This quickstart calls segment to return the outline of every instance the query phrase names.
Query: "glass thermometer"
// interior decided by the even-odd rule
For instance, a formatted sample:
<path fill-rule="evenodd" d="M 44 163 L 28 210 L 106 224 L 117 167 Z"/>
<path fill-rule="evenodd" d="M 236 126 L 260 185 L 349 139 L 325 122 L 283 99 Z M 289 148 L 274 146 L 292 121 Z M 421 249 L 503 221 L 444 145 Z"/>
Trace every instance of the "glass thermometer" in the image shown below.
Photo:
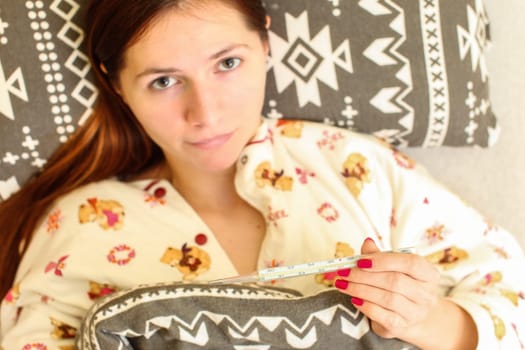
<path fill-rule="evenodd" d="M 367 255 L 355 255 L 357 256 L 352 256 L 337 258 L 321 261 L 310 262 L 293 265 L 268 268 L 256 271 L 250 274 L 225 278 L 210 281 L 209 284 L 247 283 L 262 282 L 297 277 L 314 274 L 325 273 L 355 267 L 358 260 L 366 256 Z M 395 250 L 387 251 L 387 253 L 415 253 L 415 247 L 405 247 Z"/>

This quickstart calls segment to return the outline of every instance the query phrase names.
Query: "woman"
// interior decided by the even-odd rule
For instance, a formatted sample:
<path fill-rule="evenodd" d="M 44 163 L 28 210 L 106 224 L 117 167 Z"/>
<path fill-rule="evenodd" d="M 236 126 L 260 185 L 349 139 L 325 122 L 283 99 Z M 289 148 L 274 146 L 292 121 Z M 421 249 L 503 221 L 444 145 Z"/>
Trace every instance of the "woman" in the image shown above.
<path fill-rule="evenodd" d="M 203 281 L 245 273 L 274 264 L 290 264 L 360 253 L 370 254 L 354 270 L 277 282 L 308 294 L 332 286 L 351 296 L 353 304 L 370 319 L 372 330 L 382 337 L 396 337 L 425 349 L 512 348 L 518 346 L 524 330 L 523 278 L 516 273 L 516 266 L 525 266 L 522 253 L 510 235 L 499 228 L 488 226 L 480 215 L 428 178 L 422 170 L 395 150 L 369 137 L 316 124 L 263 121 L 261 117 L 268 50 L 267 29 L 269 25 L 261 2 L 252 0 L 92 0 L 88 9 L 87 38 L 88 50 L 101 91 L 95 112 L 81 130 L 51 158 L 45 170 L 0 207 L 0 224 L 3 228 L 1 253 L 2 295 L 7 293 L 1 309 L 2 345 L 5 349 L 72 348 L 77 328 L 94 299 L 115 291 L 146 283 L 180 280 Z M 379 251 L 417 245 L 418 254 L 388 254 Z M 456 286 L 446 295 L 441 291 L 439 270 Z"/>

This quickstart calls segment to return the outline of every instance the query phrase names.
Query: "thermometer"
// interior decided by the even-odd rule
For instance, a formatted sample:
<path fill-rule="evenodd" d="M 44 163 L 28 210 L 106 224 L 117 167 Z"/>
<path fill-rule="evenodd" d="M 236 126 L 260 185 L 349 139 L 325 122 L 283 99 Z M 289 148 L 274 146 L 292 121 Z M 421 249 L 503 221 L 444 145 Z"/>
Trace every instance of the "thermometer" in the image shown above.
<path fill-rule="evenodd" d="M 336 271 L 342 269 L 352 268 L 355 267 L 358 260 L 366 256 L 367 255 L 358 255 L 356 256 L 352 256 L 337 258 L 321 261 L 310 262 L 293 265 L 268 268 L 256 271 L 250 274 L 219 279 L 210 281 L 209 284 L 247 283 L 262 282 L 297 277 L 314 274 L 318 274 Z M 415 247 L 406 247 L 386 252 L 389 253 L 415 253 Z"/>

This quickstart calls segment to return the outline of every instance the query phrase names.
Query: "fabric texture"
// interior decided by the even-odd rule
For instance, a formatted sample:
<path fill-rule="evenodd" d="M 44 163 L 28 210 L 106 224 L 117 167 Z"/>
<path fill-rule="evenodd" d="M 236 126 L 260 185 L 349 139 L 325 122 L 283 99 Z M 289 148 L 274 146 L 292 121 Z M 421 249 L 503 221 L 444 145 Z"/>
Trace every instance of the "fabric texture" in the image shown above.
<path fill-rule="evenodd" d="M 87 57 L 81 47 L 84 37 L 82 26 L 84 14 L 84 0 L 76 1 L 65 0 L 51 1 L 32 0 L 16 1 L 2 0 L 0 4 L 0 200 L 5 199 L 22 185 L 30 175 L 38 171 L 45 163 L 47 159 L 60 143 L 64 142 L 91 113 L 91 109 L 97 97 L 97 91 L 90 73 L 91 69 Z"/>
<path fill-rule="evenodd" d="M 342 344 L 351 349 L 404 350 L 417 349 L 413 345 L 394 339 L 382 339 L 369 330 L 369 321 L 349 302 L 349 297 L 336 290 L 328 289 L 312 296 L 300 296 L 295 292 L 274 287 L 229 285 L 213 286 L 205 284 L 170 284 L 143 286 L 108 297 L 94 305 L 83 324 L 76 346 L 80 350 L 129 349 L 183 349 L 188 350 L 215 349 L 263 349 L 267 350 L 288 349 L 313 349 L 320 350 L 340 348 Z"/>
<path fill-rule="evenodd" d="M 491 107 L 485 52 L 490 41 L 489 20 L 481 0 L 458 1 L 454 0 L 324 1 L 314 0 L 296 1 L 278 0 L 266 0 L 268 12 L 271 18 L 269 75 L 265 115 L 272 118 L 287 117 L 317 121 L 376 135 L 398 146 L 489 146 L 497 140 L 498 124 Z"/>
<path fill-rule="evenodd" d="M 444 288 L 440 291 L 471 313 L 480 331 L 480 349 L 518 349 L 525 333 L 525 282 L 522 268 L 525 264 L 523 253 L 513 237 L 503 229 L 491 224 L 472 208 L 430 178 L 423 169 L 390 145 L 372 137 L 317 123 L 265 120 L 253 139 L 238 158 L 235 182 L 240 196 L 261 213 L 266 220 L 266 233 L 257 256 L 258 269 L 289 265 L 358 254 L 362 243 L 369 236 L 384 250 L 412 246 L 441 270 L 444 282 L 454 284 L 454 289 Z M 231 260 L 211 230 L 167 180 L 145 180 L 126 182 L 109 179 L 80 188 L 63 197 L 53 205 L 38 227 L 18 271 L 15 284 L 2 303 L 0 314 L 2 346 L 6 349 L 19 349 L 41 343 L 49 349 L 72 345 L 87 312 L 99 298 L 144 284 L 177 282 L 202 282 L 238 275 Z M 268 282 L 269 286 L 292 289 L 307 297 L 321 293 L 333 287 L 336 272 Z M 153 311 L 152 317 L 160 309 L 144 307 L 143 312 Z M 274 307 L 274 301 L 268 301 L 267 312 Z M 364 334 L 357 324 L 354 334 Z M 289 307 L 291 318 L 295 308 Z"/>
<path fill-rule="evenodd" d="M 489 98 L 489 79 L 484 55 L 489 39 L 489 21 L 481 0 L 406 0 L 388 1 L 266 0 L 266 7 L 272 18 L 270 38 L 271 52 L 268 68 L 267 96 L 263 114 L 269 118 L 291 117 L 329 123 L 333 125 L 379 136 L 396 145 L 434 147 L 443 145 L 487 147 L 496 141 L 498 126 Z M 89 115 L 97 97 L 87 58 L 82 48 L 84 34 L 82 28 L 85 0 L 23 1 L 1 1 L 0 9 L 0 200 L 7 198 L 33 174 L 39 170 L 56 147 L 67 139 Z"/>

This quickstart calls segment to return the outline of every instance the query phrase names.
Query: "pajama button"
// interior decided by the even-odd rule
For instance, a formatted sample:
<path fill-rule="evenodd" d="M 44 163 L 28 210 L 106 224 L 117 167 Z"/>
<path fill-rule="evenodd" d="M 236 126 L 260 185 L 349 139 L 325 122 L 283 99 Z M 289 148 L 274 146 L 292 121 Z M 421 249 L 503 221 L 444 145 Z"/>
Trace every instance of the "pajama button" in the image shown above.
<path fill-rule="evenodd" d="M 161 198 L 165 196 L 166 192 L 165 188 L 161 187 L 157 188 L 154 192 L 154 196 L 157 198 Z"/>
<path fill-rule="evenodd" d="M 195 241 L 198 245 L 202 245 L 206 244 L 207 240 L 207 236 L 203 233 L 200 233 L 195 236 Z"/>

